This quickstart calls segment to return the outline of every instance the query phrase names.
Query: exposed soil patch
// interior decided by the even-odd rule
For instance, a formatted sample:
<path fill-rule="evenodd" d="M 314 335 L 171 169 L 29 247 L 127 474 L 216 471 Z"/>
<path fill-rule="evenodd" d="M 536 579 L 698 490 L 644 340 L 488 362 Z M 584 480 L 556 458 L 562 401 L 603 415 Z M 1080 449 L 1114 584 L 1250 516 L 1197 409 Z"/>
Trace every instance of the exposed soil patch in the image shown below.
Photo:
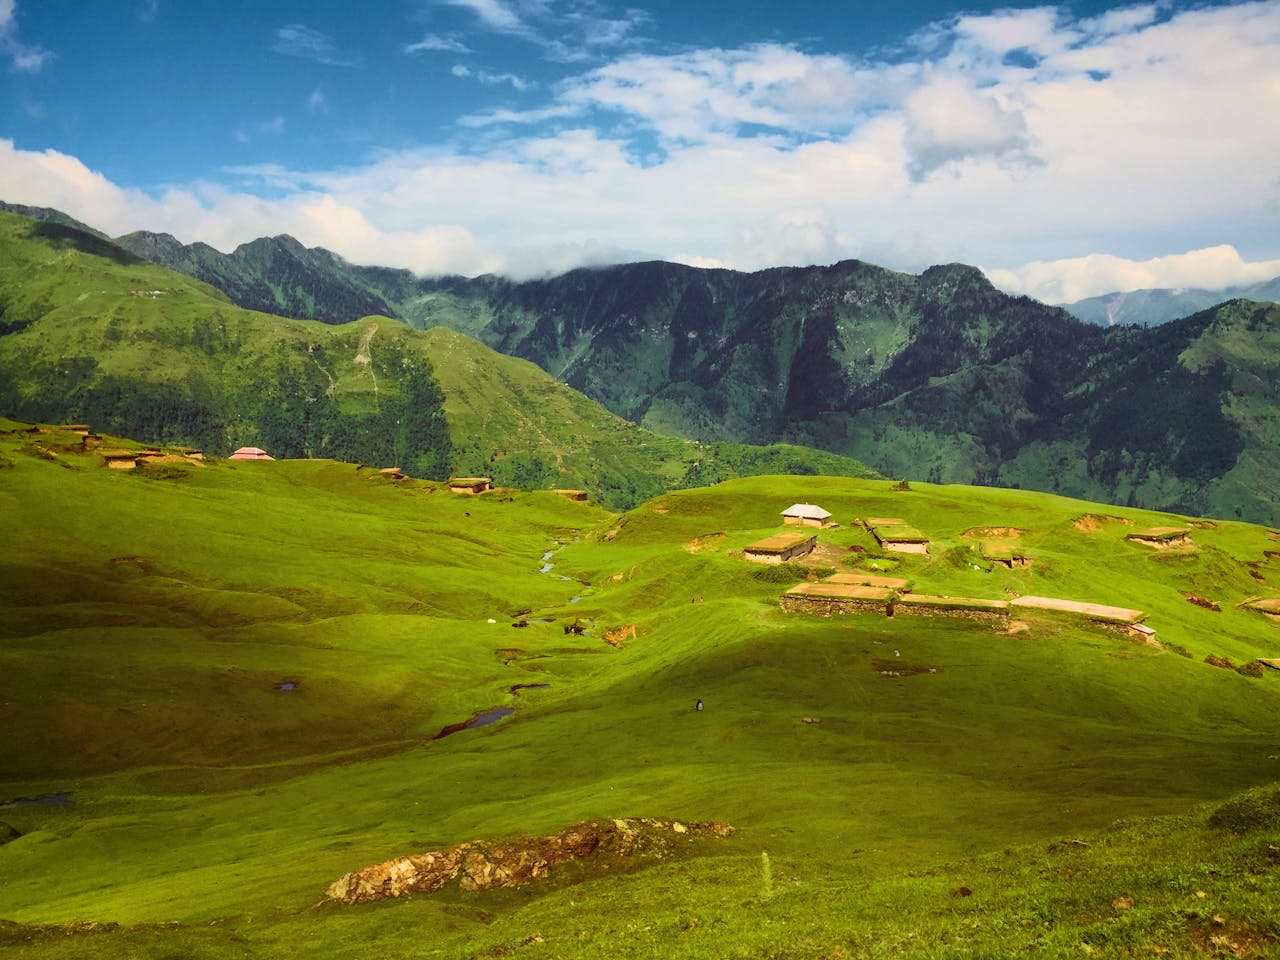
<path fill-rule="evenodd" d="M 636 627 L 633 623 L 606 631 L 603 636 L 605 642 L 616 648 L 620 648 L 624 641 L 630 639 L 634 640 L 637 635 Z"/>
<path fill-rule="evenodd" d="M 345 875 L 328 888 L 327 897 L 349 903 L 369 902 L 415 892 L 434 892 L 456 881 L 460 889 L 470 891 L 523 886 L 548 877 L 553 866 L 578 862 L 597 875 L 634 865 L 639 861 L 659 860 L 695 851 L 698 840 L 729 837 L 735 829 L 724 822 L 690 823 L 645 818 L 641 819 L 591 821 L 575 824 L 549 836 L 463 843 L 431 852 L 385 861 Z M 575 879 L 587 879 L 581 870 Z"/>
<path fill-rule="evenodd" d="M 1228 669 L 1235 670 L 1237 666 L 1228 658 L 1219 656 L 1212 654 L 1207 654 L 1203 662 L 1212 666 Z"/>
<path fill-rule="evenodd" d="M 509 692 L 513 695 L 518 695 L 520 690 L 531 689 L 545 689 L 551 686 L 549 683 L 525 683 L 523 684 L 516 684 L 509 687 Z"/>
<path fill-rule="evenodd" d="M 981 539 L 992 538 L 1002 539 L 1019 538 L 1024 534 L 1020 528 L 993 526 L 972 527 L 960 535 L 966 538 L 977 538 Z"/>
<path fill-rule="evenodd" d="M 912 664 L 904 662 L 898 659 L 880 659 L 872 662 L 873 667 L 879 676 L 887 678 L 895 678 L 929 674 L 936 674 L 940 672 L 940 668 L 936 666 Z"/>
<path fill-rule="evenodd" d="M 1216 612 L 1221 612 L 1221 606 L 1215 602 L 1191 592 L 1182 591 L 1183 596 L 1191 603 L 1200 607 Z"/>
<path fill-rule="evenodd" d="M 1248 924 L 1231 921 L 1220 915 L 1216 914 L 1207 919 L 1196 916 L 1188 917 L 1188 933 L 1197 951 L 1203 954 L 1216 957 L 1230 956 L 1242 958 L 1269 956 L 1269 948 L 1277 942 L 1277 938 Z"/>
<path fill-rule="evenodd" d="M 708 534 L 699 536 L 686 543 L 684 549 L 691 553 L 698 553 L 708 549 L 714 549 L 725 536 L 724 532 L 715 532 Z"/>
<path fill-rule="evenodd" d="M 1134 521 L 1119 517 L 1110 515 L 1086 514 L 1073 520 L 1073 526 L 1080 530 L 1087 531 L 1095 531 L 1102 528 L 1105 523 L 1117 523 L 1127 526 L 1135 526 Z"/>

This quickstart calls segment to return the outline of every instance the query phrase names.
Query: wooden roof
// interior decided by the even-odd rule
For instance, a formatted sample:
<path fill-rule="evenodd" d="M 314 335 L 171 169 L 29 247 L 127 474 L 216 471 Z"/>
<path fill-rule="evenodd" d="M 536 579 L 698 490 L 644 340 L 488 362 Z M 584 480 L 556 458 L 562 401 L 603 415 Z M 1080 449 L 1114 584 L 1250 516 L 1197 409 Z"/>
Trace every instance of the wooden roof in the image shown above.
<path fill-rule="evenodd" d="M 1280 598 L 1268 598 L 1264 599 L 1256 599 L 1245 602 L 1243 606 L 1249 609 L 1272 614 L 1280 614 Z"/>
<path fill-rule="evenodd" d="M 1190 535 L 1190 529 L 1179 527 L 1162 526 L 1140 531 L 1127 535 L 1126 539 L 1174 539 L 1180 536 Z"/>
<path fill-rule="evenodd" d="M 447 481 L 448 486 L 474 486 L 492 483 L 491 478 L 487 477 L 473 477 L 469 478 L 452 478 Z"/>
<path fill-rule="evenodd" d="M 783 552 L 792 547 L 815 538 L 816 534 L 796 532 L 797 533 L 779 533 L 748 545 L 743 549 L 753 552 Z"/>
<path fill-rule="evenodd" d="M 929 543 L 929 538 L 914 528 L 903 524 L 890 526 L 878 526 L 873 528 L 873 534 L 879 542 L 917 543 Z"/>

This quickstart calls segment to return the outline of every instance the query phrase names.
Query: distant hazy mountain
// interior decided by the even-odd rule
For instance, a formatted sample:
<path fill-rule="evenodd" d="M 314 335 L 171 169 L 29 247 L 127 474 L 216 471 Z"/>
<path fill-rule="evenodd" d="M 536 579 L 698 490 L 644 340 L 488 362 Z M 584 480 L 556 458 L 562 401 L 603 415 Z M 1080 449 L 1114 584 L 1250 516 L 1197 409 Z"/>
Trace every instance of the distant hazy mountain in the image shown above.
<path fill-rule="evenodd" d="M 1231 299 L 1245 299 L 1263 302 L 1280 302 L 1280 276 L 1267 281 L 1215 291 L 1196 289 L 1150 289 L 1127 292 L 1116 292 L 1061 305 L 1070 313 L 1083 321 L 1105 326 L 1132 324 L 1143 326 L 1152 326 L 1191 314 Z"/>

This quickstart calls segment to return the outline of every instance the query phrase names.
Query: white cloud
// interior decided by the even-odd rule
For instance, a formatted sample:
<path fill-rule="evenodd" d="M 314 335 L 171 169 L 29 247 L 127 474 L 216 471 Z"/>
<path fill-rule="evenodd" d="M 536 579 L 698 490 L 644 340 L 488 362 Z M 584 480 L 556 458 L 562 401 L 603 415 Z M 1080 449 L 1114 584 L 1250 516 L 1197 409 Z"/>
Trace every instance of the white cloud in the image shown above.
<path fill-rule="evenodd" d="M 427 273 L 500 271 L 529 275 L 612 257 L 665 257 L 745 269 L 855 257 L 910 271 L 945 260 L 977 263 L 1007 287 L 1057 301 L 1141 286 L 1229 285 L 1265 272 L 1280 259 L 1280 215 L 1275 160 L 1280 154 L 1280 109 L 1280 2 L 1188 9 L 1137 7 L 1075 22 L 1060 11 L 1009 11 L 948 21 L 914 42 L 929 54 L 901 63 L 813 53 L 785 44 L 624 56 L 572 75 L 522 111 L 492 109 L 459 119 L 454 145 L 379 153 L 342 170 L 267 168 L 229 172 L 229 185 L 196 184 L 151 195 L 118 187 L 64 154 L 26 152 L 0 140 L 0 195 L 11 201 L 54 206 L 113 233 L 147 227 L 227 249 L 258 234 L 288 232 L 359 262 L 381 262 Z M 500 7 L 523 24 L 560 16 L 548 4 Z M 245 126 L 246 138 L 268 133 Z M 482 71 L 459 65 L 472 80 Z"/>
<path fill-rule="evenodd" d="M 328 112 L 328 102 L 327 97 L 322 89 L 316 88 L 309 96 L 307 102 L 307 111 L 313 114 L 322 114 Z"/>
<path fill-rule="evenodd" d="M 528 28 L 514 6 L 499 0 L 440 0 L 444 4 L 469 9 L 485 26 L 497 31 L 507 33 L 522 33 Z"/>
<path fill-rule="evenodd" d="M 361 56 L 341 52 L 331 37 L 306 25 L 295 23 L 278 28 L 275 32 L 276 39 L 272 49 L 276 52 L 285 55 L 314 60 L 328 65 L 346 67 L 357 67 L 364 64 Z"/>
<path fill-rule="evenodd" d="M 424 52 L 445 52 L 459 54 L 468 54 L 473 51 L 455 36 L 447 36 L 435 34 L 427 34 L 421 40 L 404 46 L 404 52 L 410 54 Z"/>
<path fill-rule="evenodd" d="M 906 145 L 909 155 L 907 169 L 912 179 L 918 181 L 949 165 L 971 160 L 993 160 L 999 162 L 1033 162 L 1032 140 L 1026 120 L 1020 110 L 1003 106 L 995 96 L 975 89 L 964 78 L 954 75 L 941 75 L 913 92 L 905 101 Z"/>
<path fill-rule="evenodd" d="M 18 39 L 17 10 L 15 0 L 0 0 L 0 52 L 8 56 L 11 68 L 16 73 L 38 73 L 52 56 L 51 52 L 39 46 L 26 45 Z"/>
<path fill-rule="evenodd" d="M 458 78 L 473 78 L 482 84 L 488 86 L 495 86 L 508 84 L 518 91 L 524 91 L 532 88 L 535 84 L 523 78 L 511 73 L 496 73 L 485 70 L 474 70 L 464 65 L 458 64 L 451 67 L 451 74 Z"/>
<path fill-rule="evenodd" d="M 995 285 L 1009 292 L 1026 294 L 1049 303 L 1067 303 L 1116 291 L 1194 287 L 1213 290 L 1265 281 L 1280 276 L 1280 259 L 1246 262 L 1234 247 L 1226 244 L 1140 261 L 1100 254 L 1051 262 L 1036 262 L 1014 269 L 988 269 L 987 275 Z"/>

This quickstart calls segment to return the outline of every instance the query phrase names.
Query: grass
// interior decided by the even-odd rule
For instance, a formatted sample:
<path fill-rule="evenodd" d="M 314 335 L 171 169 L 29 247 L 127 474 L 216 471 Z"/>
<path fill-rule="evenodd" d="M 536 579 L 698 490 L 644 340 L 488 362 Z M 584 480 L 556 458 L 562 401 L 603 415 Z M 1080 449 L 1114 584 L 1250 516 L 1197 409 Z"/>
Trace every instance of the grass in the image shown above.
<path fill-rule="evenodd" d="M 1082 532 L 1071 523 L 1093 505 L 1018 491 L 807 477 L 762 477 L 665 494 L 621 516 L 544 492 L 458 497 L 422 481 L 389 481 L 332 461 L 211 462 L 164 481 L 109 470 L 58 434 L 40 438 L 56 458 L 28 455 L 33 438 L 0 420 L 0 530 L 11 547 L 0 570 L 0 800 L 71 792 L 69 803 L 0 809 L 22 836 L 0 849 L 0 955 L 55 957 L 449 957 L 520 954 L 572 957 L 1065 956 L 1213 952 L 1213 936 L 1271 951 L 1280 936 L 1280 843 L 1266 806 L 1280 769 L 1274 734 L 1280 673 L 1251 679 L 1198 662 L 1209 652 L 1241 662 L 1280 654 L 1277 626 L 1234 604 L 1248 596 L 1280 594 L 1280 566 L 1267 530 L 1234 521 L 1196 531 L 1194 551 L 1163 555 L 1125 544 L 1122 524 Z M 899 556 L 896 572 L 922 593 L 1005 600 L 1012 591 L 1139 607 L 1183 657 L 1083 623 L 1019 612 L 1019 633 L 958 619 L 852 617 L 829 620 L 780 613 L 782 590 L 736 553 L 780 528 L 778 510 L 800 500 L 822 504 L 841 525 L 818 538 L 869 565 L 881 558 L 856 516 L 906 516 L 933 536 L 934 556 Z M 356 867 L 469 840 L 547 834 L 575 821 L 612 815 L 729 821 L 739 832 L 713 853 L 577 883 L 470 894 L 455 890 L 360 908 L 320 902 L 326 885 Z M 978 569 L 951 556 L 968 528 L 1015 525 L 1038 560 L 1032 569 Z M 497 724 L 432 740 L 442 727 L 498 705 L 517 711 Z M 1186 518 L 1108 507 L 1141 527 L 1186 523 Z M 876 665 L 897 659 L 937 671 L 888 678 Z M 1218 614 L 1184 600 L 1190 589 L 1222 604 Z M 1230 825 L 1210 818 L 1241 790 Z M 616 650 L 602 635 L 635 626 Z"/>

